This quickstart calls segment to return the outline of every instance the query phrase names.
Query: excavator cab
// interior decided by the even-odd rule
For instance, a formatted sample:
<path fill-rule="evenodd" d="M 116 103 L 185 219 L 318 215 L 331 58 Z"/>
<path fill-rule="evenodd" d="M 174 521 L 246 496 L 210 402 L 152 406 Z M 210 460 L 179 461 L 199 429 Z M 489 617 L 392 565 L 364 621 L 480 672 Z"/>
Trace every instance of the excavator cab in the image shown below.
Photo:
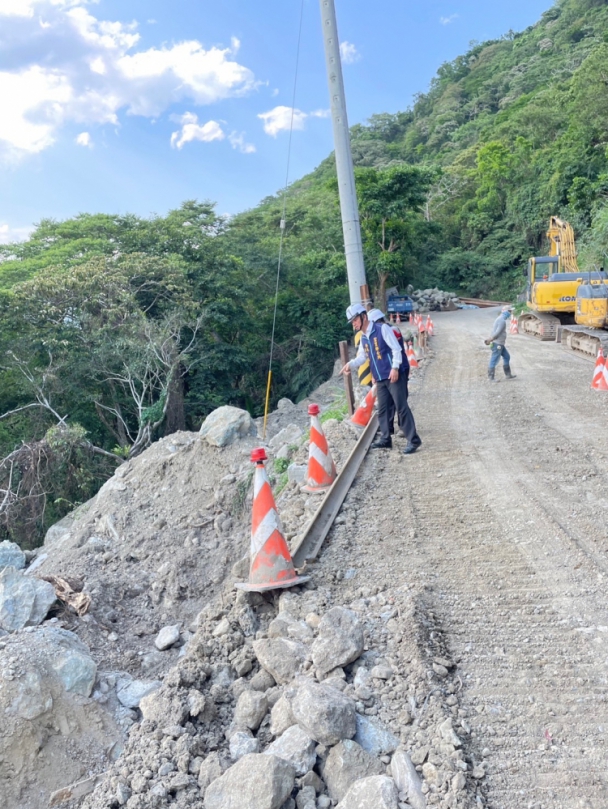
<path fill-rule="evenodd" d="M 576 298 L 575 320 L 576 324 L 592 328 L 602 329 L 608 327 L 608 293 L 607 278 L 604 272 L 589 273 L 590 278 L 578 287 Z"/>

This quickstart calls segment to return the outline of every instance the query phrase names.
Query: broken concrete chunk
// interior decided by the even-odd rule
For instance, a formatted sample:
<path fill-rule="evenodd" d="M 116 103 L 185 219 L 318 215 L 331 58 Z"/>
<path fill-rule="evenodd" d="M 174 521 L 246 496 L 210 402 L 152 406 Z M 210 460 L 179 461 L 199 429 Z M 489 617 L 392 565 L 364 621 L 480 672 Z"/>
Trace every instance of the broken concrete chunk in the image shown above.
<path fill-rule="evenodd" d="M 238 761 L 246 755 L 259 753 L 260 748 L 258 739 L 253 736 L 250 731 L 236 731 L 230 736 L 229 745 L 230 755 L 233 761 Z"/>

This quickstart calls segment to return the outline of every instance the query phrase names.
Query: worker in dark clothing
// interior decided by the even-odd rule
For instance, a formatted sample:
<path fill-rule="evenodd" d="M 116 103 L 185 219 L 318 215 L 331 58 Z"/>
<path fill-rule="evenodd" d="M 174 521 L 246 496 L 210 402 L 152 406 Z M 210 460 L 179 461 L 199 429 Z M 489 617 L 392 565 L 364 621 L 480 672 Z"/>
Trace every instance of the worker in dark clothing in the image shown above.
<path fill-rule="evenodd" d="M 380 437 L 372 444 L 372 448 L 390 448 L 392 444 L 389 418 L 390 412 L 389 401 L 393 402 L 400 426 L 407 440 L 407 444 L 403 452 L 408 455 L 417 451 L 422 442 L 417 433 L 414 419 L 408 404 L 407 378 L 409 373 L 409 365 L 404 351 L 391 327 L 382 320 L 371 320 L 363 306 L 357 303 L 347 308 L 346 316 L 351 323 L 363 333 L 356 358 L 348 363 L 341 369 L 341 373 L 349 373 L 369 359 L 373 379 L 377 386 L 378 414 Z"/>
<path fill-rule="evenodd" d="M 507 337 L 507 323 L 511 316 L 511 311 L 509 307 L 503 307 L 503 309 L 493 324 L 491 336 L 483 342 L 492 347 L 492 351 L 488 368 L 488 380 L 495 383 L 495 370 L 501 357 L 503 361 L 503 368 L 506 379 L 514 379 L 515 377 L 511 370 L 510 363 L 510 355 L 505 345 Z"/>

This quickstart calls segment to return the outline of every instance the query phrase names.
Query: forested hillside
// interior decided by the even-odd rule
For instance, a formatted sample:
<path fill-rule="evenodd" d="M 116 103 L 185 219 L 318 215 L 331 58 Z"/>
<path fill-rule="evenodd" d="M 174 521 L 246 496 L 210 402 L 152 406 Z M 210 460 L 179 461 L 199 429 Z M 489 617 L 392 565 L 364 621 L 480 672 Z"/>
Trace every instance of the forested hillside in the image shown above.
<path fill-rule="evenodd" d="M 183 427 L 197 428 L 205 415 L 220 404 L 235 404 L 259 415 L 263 407 L 272 325 L 282 200 L 277 196 L 230 220 L 219 217 L 211 203 L 188 202 L 161 218 L 86 213 L 66 222 L 42 221 L 27 242 L 0 247 L 0 466 L 0 535 L 33 534 L 93 493 L 119 459 L 135 455 L 154 438 Z M 527 256 L 544 252 L 543 236 L 550 215 L 557 214 L 574 224 L 583 266 L 605 264 L 608 247 L 608 3 L 604 0 L 560 0 L 533 28 L 472 46 L 468 53 L 440 67 L 429 89 L 404 113 L 375 115 L 366 126 L 353 126 L 352 136 L 368 275 L 380 305 L 387 285 L 437 286 L 472 295 L 515 296 L 520 289 Z M 273 398 L 300 398 L 329 374 L 338 340 L 348 333 L 342 312 L 348 300 L 333 156 L 327 158 L 315 172 L 291 185 L 287 199 L 287 222 L 276 329 Z"/>

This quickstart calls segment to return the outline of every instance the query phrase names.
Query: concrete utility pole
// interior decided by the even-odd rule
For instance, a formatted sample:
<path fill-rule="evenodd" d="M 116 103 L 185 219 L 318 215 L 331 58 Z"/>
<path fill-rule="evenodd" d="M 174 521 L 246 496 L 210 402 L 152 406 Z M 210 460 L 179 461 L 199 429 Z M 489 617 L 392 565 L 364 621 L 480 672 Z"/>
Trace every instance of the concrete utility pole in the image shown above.
<path fill-rule="evenodd" d="M 366 279 L 351 149 L 344 88 L 334 0 L 320 0 L 324 44 L 330 97 L 339 192 L 350 297 L 351 303 L 368 303 L 369 295 Z"/>

